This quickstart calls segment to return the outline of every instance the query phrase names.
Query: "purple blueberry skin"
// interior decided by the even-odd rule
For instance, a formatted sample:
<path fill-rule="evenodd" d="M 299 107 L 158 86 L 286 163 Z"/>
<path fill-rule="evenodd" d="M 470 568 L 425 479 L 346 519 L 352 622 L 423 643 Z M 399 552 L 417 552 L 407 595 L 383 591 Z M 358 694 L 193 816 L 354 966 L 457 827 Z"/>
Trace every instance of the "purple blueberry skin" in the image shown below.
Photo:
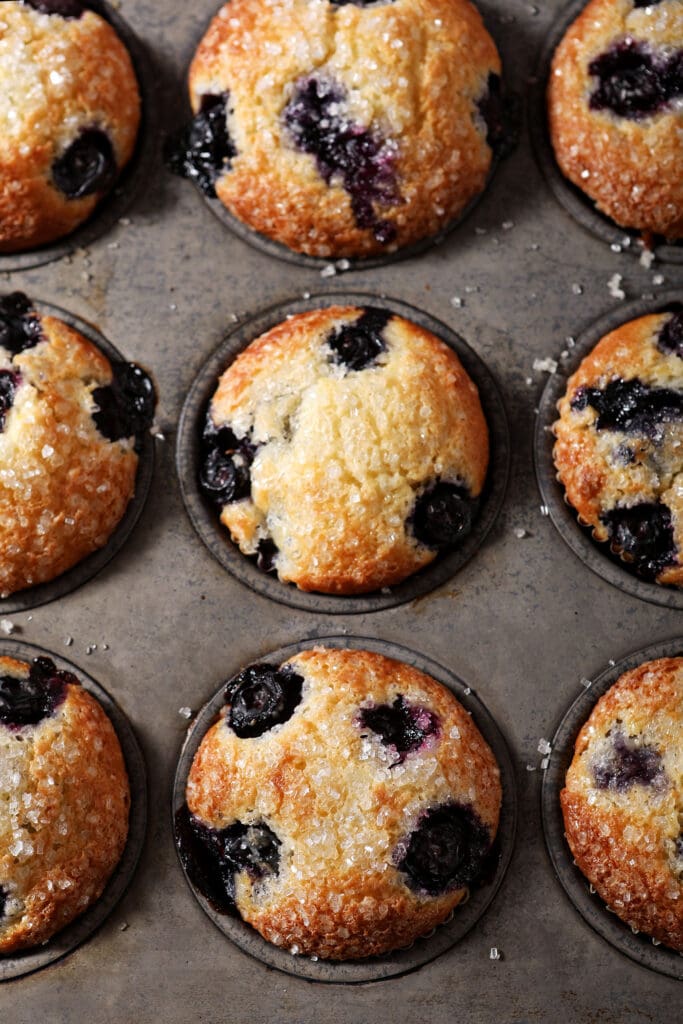
<path fill-rule="evenodd" d="M 653 785 L 660 786 L 665 777 L 661 756 L 655 748 L 646 745 L 636 746 L 624 734 L 619 726 L 613 732 L 613 750 L 607 758 L 593 762 L 592 769 L 596 786 L 601 789 L 607 789 L 621 793 L 628 791 L 633 785 L 649 786 Z"/>
<path fill-rule="evenodd" d="M 57 669 L 53 661 L 46 657 L 40 657 L 33 660 L 28 679 L 19 679 L 6 675 L 0 677 L 0 723 L 14 731 L 30 725 L 35 725 L 54 714 L 66 697 L 68 684 L 78 684 L 78 680 L 69 672 Z"/>
<path fill-rule="evenodd" d="M 112 366 L 113 378 L 111 384 L 95 389 L 92 394 L 96 408 L 92 415 L 96 426 L 102 435 L 112 442 L 134 436 L 139 446 L 143 433 L 150 428 L 153 422 L 156 403 L 156 393 L 154 385 L 147 373 L 134 363 L 113 362 Z"/>
<path fill-rule="evenodd" d="M 406 875 L 406 883 L 413 890 L 435 896 L 469 885 L 483 872 L 492 844 L 491 834 L 471 806 L 453 802 L 431 809 L 422 817 L 417 827 L 401 847 L 397 868 Z"/>
<path fill-rule="evenodd" d="M 393 315 L 388 311 L 373 307 L 367 307 L 359 319 L 335 329 L 326 340 L 326 344 L 331 348 L 336 361 L 351 370 L 359 371 L 375 364 L 378 356 L 387 349 L 382 332 Z"/>
<path fill-rule="evenodd" d="M 87 5 L 77 0 L 22 0 L 27 4 L 39 12 L 44 14 L 61 16 L 66 19 L 77 19 L 81 17 Z"/>
<path fill-rule="evenodd" d="M 39 317 L 32 308 L 29 300 L 26 295 L 20 292 L 14 292 L 0 297 L 0 348 L 6 349 L 13 357 L 44 340 Z"/>
<path fill-rule="evenodd" d="M 229 427 L 216 427 L 209 411 L 206 417 L 201 440 L 201 447 L 199 481 L 200 488 L 205 497 L 219 508 L 231 502 L 240 500 L 249 496 L 251 492 L 250 468 L 258 448 L 248 437 L 239 440 Z"/>
<path fill-rule="evenodd" d="M 110 138 L 104 131 L 94 127 L 82 130 L 60 157 L 53 162 L 51 172 L 54 186 L 69 199 L 73 200 L 108 191 L 116 179 L 118 171 L 113 147 Z"/>
<path fill-rule="evenodd" d="M 15 393 L 21 382 L 21 376 L 19 372 L 8 370 L 0 370 L 0 434 L 5 429 L 7 413 L 14 403 Z"/>
<path fill-rule="evenodd" d="M 440 481 L 427 489 L 417 498 L 410 522 L 413 533 L 417 539 L 427 547 L 439 550 L 448 548 L 460 543 L 471 530 L 476 512 L 477 502 L 470 497 L 467 488 L 462 485 Z"/>
<path fill-rule="evenodd" d="M 281 841 L 269 826 L 262 822 L 247 824 L 237 821 L 222 830 L 212 829 L 198 820 L 184 804 L 175 814 L 175 838 L 181 860 L 190 880 L 215 910 L 220 913 L 236 915 L 235 896 L 235 875 L 244 870 L 252 880 L 278 874 Z"/>
<path fill-rule="evenodd" d="M 676 563 L 677 556 L 671 511 L 664 503 L 650 503 L 644 502 L 627 508 L 617 507 L 601 515 L 600 520 L 608 529 L 610 537 L 617 548 L 630 556 L 637 574 L 648 581 L 654 581 L 664 569 Z"/>
<path fill-rule="evenodd" d="M 225 697 L 230 706 L 226 716 L 227 725 L 241 738 L 251 738 L 260 736 L 274 727 L 289 720 L 301 701 L 303 677 L 288 667 L 281 669 L 277 666 L 265 664 L 254 664 L 245 669 L 226 685 Z"/>
<path fill-rule="evenodd" d="M 648 386 L 636 378 L 628 380 L 619 379 L 610 381 L 604 389 L 581 386 L 575 392 L 570 402 L 572 410 L 582 411 L 589 405 L 599 413 L 594 426 L 599 430 L 610 430 L 643 435 L 656 438 L 662 424 L 683 418 L 683 391 Z"/>
<path fill-rule="evenodd" d="M 590 107 L 594 110 L 607 110 L 621 117 L 638 120 L 658 113 L 683 94 L 683 49 L 670 53 L 652 49 L 644 43 L 627 37 L 593 60 L 589 65 L 588 72 L 598 80 L 590 98 Z"/>
<path fill-rule="evenodd" d="M 661 351 L 666 354 L 673 353 L 683 360 L 683 308 L 679 309 L 674 309 L 671 316 L 665 323 L 659 333 L 657 340 L 657 345 Z"/>
<path fill-rule="evenodd" d="M 421 749 L 428 738 L 439 735 L 439 721 L 437 715 L 428 709 L 420 706 L 406 703 L 402 695 L 398 695 L 391 706 L 387 704 L 361 709 L 359 716 L 359 723 L 362 728 L 368 729 L 380 736 L 383 744 L 394 749 L 398 755 L 395 764 L 402 764 L 408 755 Z"/>
<path fill-rule="evenodd" d="M 237 150 L 229 134 L 227 124 L 227 107 L 229 96 L 228 92 L 218 95 L 208 94 L 202 97 L 201 108 L 188 125 L 167 141 L 165 149 L 165 163 L 173 173 L 190 180 L 207 196 L 213 199 L 216 195 L 215 182 L 221 174 L 230 169 L 231 161 L 237 154 Z"/>

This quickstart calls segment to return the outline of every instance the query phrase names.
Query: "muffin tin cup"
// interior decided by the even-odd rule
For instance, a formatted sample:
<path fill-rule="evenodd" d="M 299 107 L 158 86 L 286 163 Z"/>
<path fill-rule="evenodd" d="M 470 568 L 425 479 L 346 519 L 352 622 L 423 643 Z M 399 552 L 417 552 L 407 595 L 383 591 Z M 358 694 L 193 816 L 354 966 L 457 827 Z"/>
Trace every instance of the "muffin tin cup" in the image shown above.
<path fill-rule="evenodd" d="M 268 942 L 254 929 L 239 918 L 217 913 L 186 877 L 189 886 L 202 908 L 221 932 L 243 951 L 269 966 L 307 980 L 331 983 L 358 983 L 382 980 L 404 974 L 428 963 L 448 950 L 464 937 L 484 913 L 500 887 L 512 854 L 517 820 L 517 804 L 514 767 L 505 741 L 495 721 L 482 702 L 456 674 L 421 654 L 396 644 L 364 637 L 332 636 L 305 640 L 263 655 L 268 661 L 280 663 L 302 651 L 318 647 L 366 650 L 402 661 L 428 674 L 451 691 L 469 713 L 493 752 L 500 767 L 503 795 L 499 828 L 493 849 L 493 863 L 485 878 L 472 889 L 467 900 L 456 908 L 445 922 L 407 947 L 388 954 L 354 961 L 317 960 L 293 954 Z M 192 762 L 202 739 L 224 705 L 225 681 L 198 714 L 189 729 L 181 751 L 173 788 L 172 815 L 184 804 L 187 780 Z"/>
<path fill-rule="evenodd" d="M 637 256 L 644 250 L 637 244 L 642 234 L 636 229 L 622 228 L 608 217 L 600 212 L 589 197 L 565 178 L 556 161 L 549 134 L 546 95 L 553 55 L 568 28 L 586 6 L 587 0 L 573 0 L 555 20 L 544 42 L 535 78 L 529 92 L 529 124 L 532 143 L 539 166 L 551 191 L 558 202 L 571 217 L 594 236 L 611 245 L 619 245 L 625 250 Z M 654 256 L 663 263 L 683 264 L 683 240 L 676 243 L 659 242 L 654 248 Z"/>
<path fill-rule="evenodd" d="M 565 837 L 564 824 L 559 798 L 568 768 L 573 758 L 576 737 L 600 697 L 607 692 L 622 674 L 650 660 L 683 655 L 683 638 L 658 643 L 631 654 L 602 671 L 588 688 L 583 688 L 564 716 L 554 736 L 548 767 L 544 772 L 541 790 L 541 812 L 546 845 L 557 878 L 576 909 L 591 928 L 619 951 L 645 967 L 683 982 L 683 954 L 660 944 L 644 933 L 636 932 L 619 918 L 592 889 L 587 879 L 575 864 Z"/>
<path fill-rule="evenodd" d="M 647 314 L 663 311 L 671 304 L 683 302 L 683 289 L 664 293 L 655 300 L 640 300 L 622 305 L 599 319 L 581 333 L 566 358 L 560 360 L 557 370 L 549 377 L 540 401 L 535 430 L 534 457 L 537 480 L 542 499 L 556 528 L 565 542 L 592 571 L 627 594 L 664 607 L 683 609 L 683 590 L 661 585 L 638 578 L 619 557 L 611 552 L 609 543 L 594 541 L 590 527 L 583 527 L 578 521 L 577 514 L 566 498 L 563 486 L 557 478 L 557 471 L 553 461 L 554 436 L 551 429 L 558 417 L 557 404 L 566 391 L 568 379 L 602 337 L 628 321 Z"/>
<path fill-rule="evenodd" d="M 16 592 L 5 598 L 0 598 L 0 615 L 22 612 L 50 602 L 68 594 L 92 578 L 110 562 L 123 546 L 132 532 L 142 513 L 152 482 L 154 467 L 154 442 L 150 432 L 145 432 L 141 438 L 134 493 L 122 517 L 105 546 L 94 552 L 54 579 Z M 69 312 L 50 304 L 31 299 L 33 307 L 42 314 L 58 318 L 80 333 L 101 351 L 111 361 L 125 361 L 124 357 L 96 328 Z"/>
<path fill-rule="evenodd" d="M 18 272 L 36 268 L 71 255 L 80 249 L 87 248 L 113 228 L 151 178 L 158 146 L 160 114 L 153 63 L 146 49 L 126 22 L 113 6 L 103 0 L 88 0 L 87 7 L 111 24 L 127 49 L 133 64 L 141 95 L 141 117 L 135 151 L 112 189 L 97 205 L 88 219 L 67 235 L 38 248 L 14 253 L 0 253 L 0 273 Z"/>
<path fill-rule="evenodd" d="M 144 843 L 147 820 L 147 788 L 145 763 L 134 732 L 125 714 L 105 689 L 84 670 L 51 651 L 13 640 L 2 640 L 0 644 L 0 655 L 27 661 L 40 656 L 47 656 L 53 659 L 58 668 L 74 673 L 86 691 L 97 699 L 112 723 L 121 747 L 129 780 L 131 799 L 128 838 L 122 857 L 106 885 L 100 898 L 86 911 L 44 944 L 36 948 L 0 957 L 0 982 L 22 977 L 49 965 L 67 955 L 88 939 L 103 923 L 124 895 L 133 877 Z"/>
<path fill-rule="evenodd" d="M 494 523 L 504 499 L 510 463 L 510 441 L 504 405 L 493 376 L 475 352 L 450 328 L 419 310 L 396 300 L 354 292 L 309 297 L 273 307 L 236 327 L 204 365 L 194 382 L 183 407 L 178 430 L 176 460 L 182 495 L 190 518 L 202 541 L 222 566 L 257 593 L 295 608 L 320 613 L 362 613 L 388 609 L 417 598 L 445 583 L 474 555 Z M 440 338 L 454 350 L 477 386 L 489 429 L 491 453 L 486 483 L 472 531 L 456 549 L 439 556 L 428 566 L 398 585 L 366 595 L 344 596 L 305 592 L 259 570 L 254 561 L 242 554 L 215 512 L 201 494 L 198 484 L 200 437 L 207 407 L 223 371 L 250 342 L 291 315 L 332 305 L 380 306 L 417 323 Z"/>

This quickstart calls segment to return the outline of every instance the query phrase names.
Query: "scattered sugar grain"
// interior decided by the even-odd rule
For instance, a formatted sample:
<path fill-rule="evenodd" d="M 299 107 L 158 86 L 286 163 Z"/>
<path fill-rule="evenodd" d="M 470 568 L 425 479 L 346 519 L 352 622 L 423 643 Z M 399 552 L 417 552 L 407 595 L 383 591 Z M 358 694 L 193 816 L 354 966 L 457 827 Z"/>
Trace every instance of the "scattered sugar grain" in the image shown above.
<path fill-rule="evenodd" d="M 455 296 L 450 299 L 451 305 L 455 308 L 462 308 L 464 305 L 464 301 L 460 296 Z"/>
<path fill-rule="evenodd" d="M 547 769 L 549 765 L 549 757 L 546 757 L 541 760 L 541 765 L 540 763 L 541 770 L 547 770 Z"/>
<path fill-rule="evenodd" d="M 516 527 L 513 532 L 517 539 L 523 539 L 529 536 L 528 532 L 525 528 L 521 527 Z"/>
<path fill-rule="evenodd" d="M 533 370 L 537 372 L 542 372 L 553 373 L 557 370 L 558 362 L 550 357 L 547 357 L 542 359 L 538 358 L 534 359 L 532 366 Z"/>
<path fill-rule="evenodd" d="M 15 626 L 13 622 L 8 619 L 4 618 L 0 620 L 0 628 L 5 635 L 11 635 L 15 630 Z"/>
<path fill-rule="evenodd" d="M 659 273 L 652 276 L 652 284 L 656 286 L 660 286 L 665 283 L 665 278 L 663 274 Z"/>
<path fill-rule="evenodd" d="M 640 265 L 649 270 L 655 259 L 655 254 L 650 250 L 644 248 L 640 255 L 639 261 Z"/>
<path fill-rule="evenodd" d="M 490 947 L 489 957 L 491 961 L 497 961 L 503 959 L 502 954 L 497 947 Z"/>
<path fill-rule="evenodd" d="M 542 516 L 547 517 L 549 516 L 549 509 L 547 505 L 543 504 L 538 507 Z"/>
<path fill-rule="evenodd" d="M 583 294 L 583 286 L 578 283 L 573 283 L 571 287 L 572 293 L 577 296 Z"/>
<path fill-rule="evenodd" d="M 608 281 L 607 285 L 609 293 L 613 298 L 622 299 L 626 297 L 624 290 L 620 287 L 623 279 L 621 274 L 615 273 Z"/>
<path fill-rule="evenodd" d="M 178 714 L 185 719 L 189 720 L 192 716 L 192 710 L 190 707 L 184 706 L 178 709 Z"/>
<path fill-rule="evenodd" d="M 69 646 L 73 645 L 74 641 L 74 638 L 70 635 L 69 635 L 64 638 L 64 645 L 68 647 Z"/>
<path fill-rule="evenodd" d="M 552 750 L 552 746 L 550 742 L 545 738 L 541 738 L 537 745 L 537 749 L 539 753 L 544 754 L 550 754 Z"/>
<path fill-rule="evenodd" d="M 337 272 L 335 265 L 330 263 L 321 269 L 320 274 L 321 278 L 329 278 L 335 276 Z"/>
<path fill-rule="evenodd" d="M 582 677 L 580 680 L 581 685 L 586 689 L 590 688 L 592 685 L 592 680 L 585 677 Z"/>

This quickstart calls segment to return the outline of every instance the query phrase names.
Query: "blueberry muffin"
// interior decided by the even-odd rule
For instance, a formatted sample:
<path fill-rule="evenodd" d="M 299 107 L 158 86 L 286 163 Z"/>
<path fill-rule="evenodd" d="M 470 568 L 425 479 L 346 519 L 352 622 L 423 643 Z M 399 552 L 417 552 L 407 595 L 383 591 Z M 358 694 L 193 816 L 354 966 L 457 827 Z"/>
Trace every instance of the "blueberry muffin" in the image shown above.
<path fill-rule="evenodd" d="M 384 953 L 408 943 L 444 921 L 482 871 L 497 830 L 501 801 L 499 770 L 492 753 L 470 717 L 449 690 L 413 667 L 368 651 L 318 649 L 298 653 L 282 665 L 258 664 L 248 667 L 225 686 L 226 705 L 198 748 L 189 774 L 185 804 L 176 815 L 176 835 L 182 859 L 191 880 L 218 911 L 237 913 L 271 942 L 295 953 L 342 960 Z"/>
<path fill-rule="evenodd" d="M 565 176 L 595 202 L 599 210 L 623 227 L 638 229 L 646 235 L 659 234 L 672 241 L 683 237 L 683 4 L 680 0 L 592 0 L 570 27 L 554 55 L 549 85 L 548 100 L 551 139 L 557 161 Z"/>
<path fill-rule="evenodd" d="M 567 499 L 578 513 L 580 523 L 591 528 L 595 539 L 606 543 L 644 579 L 674 586 L 683 586 L 683 308 L 628 321 L 600 341 L 569 380 L 566 393 L 558 404 L 560 418 L 554 425 L 554 459 Z"/>
<path fill-rule="evenodd" d="M 140 117 L 140 100 L 135 74 L 127 51 L 111 26 L 85 4 L 72 0 L 10 0 L 0 5 L 0 252 L 14 252 L 37 247 L 68 234 L 90 216 L 99 200 L 108 192 L 133 153 Z"/>
<path fill-rule="evenodd" d="M 97 900 L 125 849 L 130 801 L 128 780 L 120 746 L 111 723 L 97 701 L 82 688 L 73 674 L 57 669 L 50 658 L 38 657 L 30 664 L 0 656 L 0 954 L 7 954 L 47 941 Z"/>
<path fill-rule="evenodd" d="M 577 865 L 610 908 L 629 925 L 678 950 L 683 952 L 683 658 L 665 658 L 644 664 L 622 676 L 599 701 L 577 738 L 575 752 L 561 797 L 567 839 Z"/>
<path fill-rule="evenodd" d="M 145 373 L 134 364 L 112 363 L 86 339 L 58 318 L 39 314 L 22 293 L 0 296 L 0 597 L 52 579 L 107 543 L 134 493 L 137 464 L 136 442 L 151 421 L 155 402 L 154 387 Z"/>
<path fill-rule="evenodd" d="M 319 0 L 231 0 L 217 13 L 199 46 L 190 69 L 189 84 L 194 121 L 170 149 L 171 168 L 195 181 L 207 195 L 216 195 L 232 214 L 256 231 L 299 252 L 316 256 L 367 256 L 390 252 L 437 233 L 460 215 L 469 202 L 483 190 L 502 131 L 500 59 L 476 9 L 466 0 L 399 0 L 371 3 Z"/>
<path fill-rule="evenodd" d="M 202 442 L 201 489 L 220 510 L 220 519 L 245 555 L 256 555 L 261 568 L 275 570 L 282 582 L 293 582 L 302 590 L 341 594 L 367 592 L 399 582 L 466 538 L 475 516 L 488 464 L 488 431 L 476 388 L 453 351 L 428 331 L 384 309 L 335 306 L 295 315 L 255 340 L 226 370 L 211 401 Z"/>

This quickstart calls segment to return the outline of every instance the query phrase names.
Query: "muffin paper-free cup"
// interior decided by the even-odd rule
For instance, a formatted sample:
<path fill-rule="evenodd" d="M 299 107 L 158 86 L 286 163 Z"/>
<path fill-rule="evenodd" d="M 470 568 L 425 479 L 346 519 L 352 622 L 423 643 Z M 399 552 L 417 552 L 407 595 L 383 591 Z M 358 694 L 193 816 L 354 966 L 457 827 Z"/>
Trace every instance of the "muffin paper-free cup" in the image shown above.
<path fill-rule="evenodd" d="M 103 923 L 123 896 L 133 877 L 144 843 L 147 820 L 147 785 L 145 763 L 139 745 L 128 718 L 107 691 L 88 673 L 54 652 L 21 642 L 5 639 L 0 642 L 0 655 L 30 662 L 34 657 L 47 656 L 53 659 L 58 669 L 66 670 L 74 674 L 87 692 L 97 699 L 112 723 L 121 747 L 129 780 L 131 798 L 128 837 L 122 857 L 97 901 L 65 928 L 56 933 L 47 943 L 24 951 L 0 956 L 0 982 L 22 977 L 55 962 L 71 952 L 88 939 Z"/>
<path fill-rule="evenodd" d="M 451 691 L 473 719 L 482 735 L 491 748 L 501 770 L 502 800 L 499 827 L 484 877 L 472 887 L 468 898 L 456 908 L 445 922 L 407 947 L 384 955 L 349 961 L 325 960 L 296 955 L 267 941 L 253 928 L 241 919 L 216 912 L 186 877 L 189 886 L 204 911 L 219 929 L 242 950 L 268 966 L 311 981 L 334 983 L 358 983 L 382 980 L 404 974 L 427 963 L 448 950 L 465 936 L 484 913 L 499 889 L 511 858 L 514 845 L 517 816 L 517 803 L 514 768 L 503 734 L 482 701 L 455 673 L 417 652 L 384 640 L 347 636 L 311 638 L 265 654 L 260 659 L 279 664 L 301 651 L 319 647 L 366 650 L 407 663 L 432 677 Z M 191 765 L 201 741 L 225 703 L 225 680 L 192 722 L 181 750 L 175 777 L 171 807 L 173 818 L 185 802 L 185 790 Z M 243 667 L 236 664 L 233 676 Z"/>
<path fill-rule="evenodd" d="M 563 816 L 559 799 L 567 771 L 573 758 L 576 737 L 600 697 L 607 692 L 622 674 L 650 660 L 683 655 L 683 638 L 657 643 L 610 664 L 588 686 L 584 686 L 567 711 L 555 733 L 547 767 L 544 771 L 541 789 L 541 806 L 544 834 L 548 853 L 557 878 L 576 909 L 592 929 L 619 951 L 645 967 L 667 976 L 683 981 L 683 955 L 657 942 L 646 934 L 635 931 L 612 911 L 591 887 L 588 880 L 575 864 L 565 837 Z"/>
<path fill-rule="evenodd" d="M 181 490 L 187 511 L 198 534 L 211 553 L 223 567 L 258 593 L 292 607 L 319 613 L 358 613 L 391 608 L 425 594 L 449 580 L 476 552 L 494 523 L 503 502 L 509 469 L 510 442 L 504 406 L 495 380 L 483 362 L 455 332 L 442 323 L 405 303 L 364 293 L 335 293 L 331 295 L 319 295 L 273 307 L 235 327 L 204 365 L 195 379 L 184 405 L 178 429 L 176 461 Z M 370 594 L 342 596 L 303 591 L 259 570 L 253 560 L 244 555 L 232 541 L 228 529 L 221 524 L 218 513 L 201 493 L 198 483 L 200 442 L 207 407 L 223 371 L 249 343 L 291 315 L 333 305 L 374 306 L 387 309 L 429 330 L 453 349 L 477 387 L 490 435 L 490 457 L 487 477 L 472 530 L 457 547 L 437 556 L 431 564 L 399 584 Z"/>

